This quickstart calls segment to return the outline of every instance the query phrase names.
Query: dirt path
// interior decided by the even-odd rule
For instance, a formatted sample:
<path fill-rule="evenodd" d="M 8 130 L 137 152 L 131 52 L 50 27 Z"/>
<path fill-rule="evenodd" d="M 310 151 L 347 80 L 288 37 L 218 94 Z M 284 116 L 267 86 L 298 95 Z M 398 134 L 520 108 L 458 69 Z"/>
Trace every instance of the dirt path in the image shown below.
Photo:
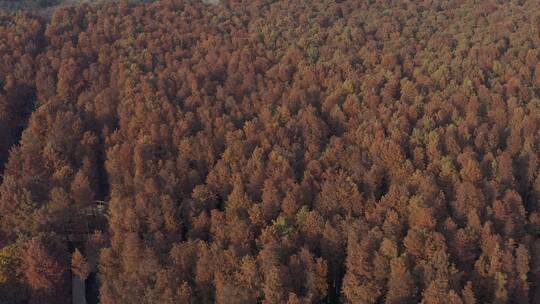
<path fill-rule="evenodd" d="M 76 276 L 72 276 L 72 303 L 75 304 L 86 304 L 86 295 L 85 284 L 83 280 Z"/>

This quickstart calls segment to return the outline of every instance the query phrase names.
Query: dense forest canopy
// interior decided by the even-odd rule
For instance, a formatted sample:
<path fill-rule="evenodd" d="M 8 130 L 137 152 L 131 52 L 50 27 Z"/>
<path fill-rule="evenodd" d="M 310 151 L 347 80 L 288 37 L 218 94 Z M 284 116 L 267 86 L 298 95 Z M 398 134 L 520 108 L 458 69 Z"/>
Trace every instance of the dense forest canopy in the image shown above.
<path fill-rule="evenodd" d="M 540 303 L 540 1 L 531 0 L 395 0 L 223 0 L 215 5 L 193 0 L 111 1 L 57 8 L 50 19 L 27 11 L 0 11 L 0 303 L 71 303 L 72 276 L 86 281 L 86 296 L 89 303 L 386 303 L 463 304 L 486 303 Z"/>

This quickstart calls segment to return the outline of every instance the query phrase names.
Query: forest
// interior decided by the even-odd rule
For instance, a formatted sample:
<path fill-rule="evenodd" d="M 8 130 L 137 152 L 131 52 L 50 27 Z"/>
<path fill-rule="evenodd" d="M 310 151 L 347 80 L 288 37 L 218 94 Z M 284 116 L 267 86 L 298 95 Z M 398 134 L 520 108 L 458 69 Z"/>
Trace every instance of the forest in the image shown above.
<path fill-rule="evenodd" d="M 230 0 L 210 1 L 188 0 L 131 1 L 119 0 L 57 7 L 50 18 L 31 10 L 0 10 L 0 304 L 73 304 L 73 280 L 84 281 L 86 303 L 117 304 L 210 304 L 299 304 L 303 303 L 422 304 L 540 303 L 540 0 Z"/>
<path fill-rule="evenodd" d="M 51 7 L 62 4 L 62 2 L 75 1 L 80 1 L 78 0 L 0 0 L 0 9 L 7 10 L 18 10 L 22 9 L 27 10 L 34 10 L 38 9 L 42 10 L 46 8 Z"/>

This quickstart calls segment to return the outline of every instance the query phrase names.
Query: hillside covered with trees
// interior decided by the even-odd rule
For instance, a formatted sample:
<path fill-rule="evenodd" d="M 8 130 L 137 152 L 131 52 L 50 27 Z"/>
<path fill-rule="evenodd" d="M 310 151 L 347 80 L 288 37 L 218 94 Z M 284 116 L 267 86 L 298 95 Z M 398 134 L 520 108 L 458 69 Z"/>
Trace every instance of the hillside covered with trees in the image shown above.
<path fill-rule="evenodd" d="M 116 304 L 149 303 L 288 303 L 351 303 L 422 304 L 540 303 L 540 1 L 530 0 L 394 0 L 222 0 L 216 5 L 194 0 L 164 0 L 150 2 L 126 1 L 83 4 L 57 9 L 50 20 L 29 12 L 0 11 L 0 303 L 71 303 L 72 275 L 85 280 L 88 303 Z"/>

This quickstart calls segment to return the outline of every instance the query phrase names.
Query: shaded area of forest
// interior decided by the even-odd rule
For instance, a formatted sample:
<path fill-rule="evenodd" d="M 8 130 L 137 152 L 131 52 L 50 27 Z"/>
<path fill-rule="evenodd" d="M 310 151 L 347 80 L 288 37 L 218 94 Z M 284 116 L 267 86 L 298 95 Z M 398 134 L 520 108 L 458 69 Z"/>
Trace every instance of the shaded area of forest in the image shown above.
<path fill-rule="evenodd" d="M 61 4 L 63 0 L 0 0 L 0 9 L 7 10 L 16 10 L 27 9 L 31 10 L 42 9 L 50 7 Z"/>
<path fill-rule="evenodd" d="M 4 171 L 0 191 L 0 303 L 70 303 L 72 274 L 89 281 L 88 298 L 99 296 L 100 303 L 423 303 L 427 304 L 540 303 L 540 1 L 388 1 L 326 0 L 266 1 L 223 0 L 217 6 L 189 0 L 167 0 L 148 3 L 115 2 L 59 8 L 49 21 L 28 12 L 0 12 L 0 163 Z"/>

